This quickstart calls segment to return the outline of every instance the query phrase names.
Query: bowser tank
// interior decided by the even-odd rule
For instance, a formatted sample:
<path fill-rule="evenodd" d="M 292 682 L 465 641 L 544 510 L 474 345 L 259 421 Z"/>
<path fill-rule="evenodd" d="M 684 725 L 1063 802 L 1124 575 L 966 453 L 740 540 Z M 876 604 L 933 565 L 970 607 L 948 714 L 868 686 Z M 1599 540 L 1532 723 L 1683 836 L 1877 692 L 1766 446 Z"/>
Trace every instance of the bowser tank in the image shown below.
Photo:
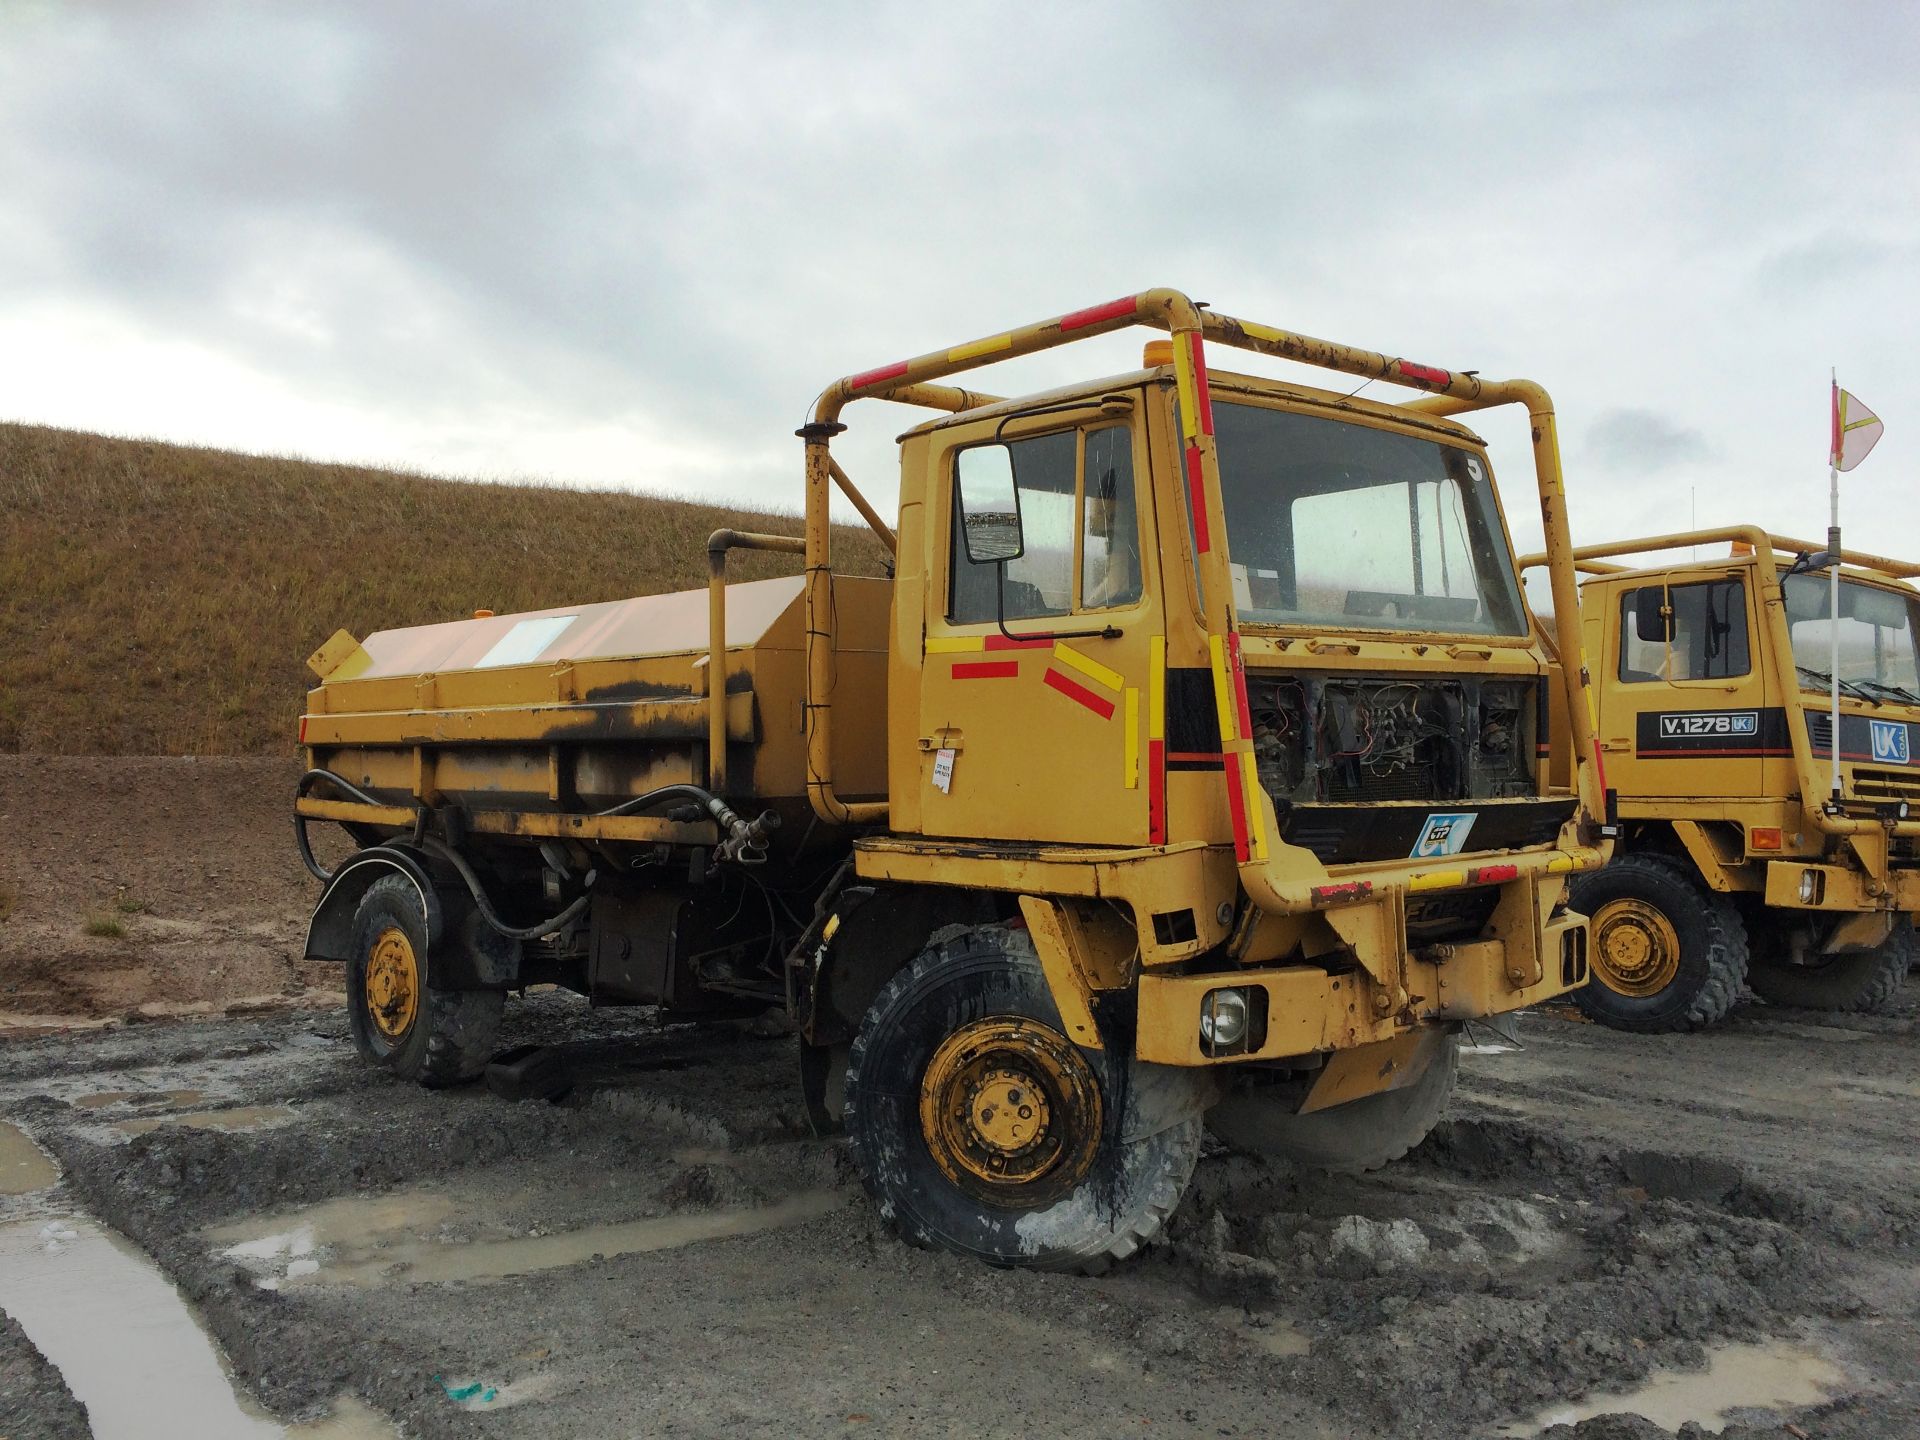
<path fill-rule="evenodd" d="M 708 592 L 687 591 L 380 631 L 357 643 L 342 631 L 310 661 L 322 681 L 310 694 L 300 736 L 316 768 L 331 771 L 388 806 L 456 807 L 484 828 L 487 813 L 602 812 L 671 786 L 704 784 L 708 769 L 710 640 Z M 807 807 L 802 728 L 804 647 L 803 578 L 792 576 L 730 584 L 725 603 L 725 719 L 731 793 L 792 821 Z M 885 715 L 888 580 L 839 575 L 834 656 L 837 696 L 849 718 L 835 737 L 836 772 L 853 797 L 885 793 L 884 747 L 857 720 Z"/>

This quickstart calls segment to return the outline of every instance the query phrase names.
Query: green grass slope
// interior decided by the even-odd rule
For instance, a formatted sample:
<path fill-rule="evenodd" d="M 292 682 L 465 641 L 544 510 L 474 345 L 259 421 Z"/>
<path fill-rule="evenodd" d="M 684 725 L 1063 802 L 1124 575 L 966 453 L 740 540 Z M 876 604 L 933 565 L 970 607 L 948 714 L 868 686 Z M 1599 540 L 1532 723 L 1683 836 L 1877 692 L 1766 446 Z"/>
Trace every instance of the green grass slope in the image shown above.
<path fill-rule="evenodd" d="M 480 607 L 502 613 L 705 585 L 705 538 L 721 525 L 798 534 L 798 519 L 620 492 L 473 483 L 0 423 L 0 751 L 77 754 L 239 754 L 291 750 L 303 694 L 312 682 L 303 660 L 338 627 L 363 636 L 375 630 L 463 617 Z M 878 573 L 879 551 L 864 529 L 837 534 L 842 559 L 865 573 Z M 743 578 L 794 572 L 795 557 L 734 554 L 729 570 Z"/>

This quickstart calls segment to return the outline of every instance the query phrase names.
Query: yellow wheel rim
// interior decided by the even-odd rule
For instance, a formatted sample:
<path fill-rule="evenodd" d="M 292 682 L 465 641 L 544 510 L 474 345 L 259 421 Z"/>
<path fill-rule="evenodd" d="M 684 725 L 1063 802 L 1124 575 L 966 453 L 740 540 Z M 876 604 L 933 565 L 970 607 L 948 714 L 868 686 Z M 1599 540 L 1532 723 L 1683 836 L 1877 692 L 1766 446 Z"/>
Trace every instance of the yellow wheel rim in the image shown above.
<path fill-rule="evenodd" d="M 1624 897 L 1603 903 L 1593 917 L 1591 963 L 1596 978 L 1608 988 L 1625 996 L 1644 997 L 1656 995 L 1672 984 L 1679 971 L 1681 946 L 1676 928 L 1661 910 L 1643 901 Z"/>
<path fill-rule="evenodd" d="M 1001 1205 L 1032 1205 L 1040 1198 L 1064 1193 L 1085 1176 L 1099 1147 L 1103 1107 L 1097 1080 L 1079 1050 L 1054 1028 L 1023 1017 L 999 1016 L 969 1023 L 945 1038 L 929 1062 L 919 1094 L 922 1131 L 933 1160 L 950 1180 L 977 1198 Z"/>
<path fill-rule="evenodd" d="M 368 1011 L 377 1030 L 390 1042 L 404 1036 L 414 1023 L 419 1004 L 419 970 L 415 951 L 406 933 L 397 927 L 389 927 L 381 932 L 374 942 L 365 970 L 364 997 Z"/>

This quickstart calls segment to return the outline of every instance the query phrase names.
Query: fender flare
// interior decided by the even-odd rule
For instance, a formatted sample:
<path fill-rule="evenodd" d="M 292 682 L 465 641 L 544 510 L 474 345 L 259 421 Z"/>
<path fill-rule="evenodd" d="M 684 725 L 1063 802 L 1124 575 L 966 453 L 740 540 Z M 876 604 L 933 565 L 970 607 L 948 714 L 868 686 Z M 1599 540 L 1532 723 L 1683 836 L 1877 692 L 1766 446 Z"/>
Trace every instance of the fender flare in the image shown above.
<path fill-rule="evenodd" d="M 446 913 L 438 885 L 422 857 L 398 845 L 380 845 L 361 850 L 340 863 L 327 883 L 309 921 L 303 956 L 310 961 L 344 962 L 352 958 L 353 922 L 360 900 L 377 880 L 396 872 L 410 881 L 422 904 L 429 955 L 439 951 L 446 928 Z"/>
<path fill-rule="evenodd" d="M 404 844 L 386 844 L 359 851 L 338 866 L 310 917 L 304 954 L 307 960 L 340 963 L 352 958 L 354 918 L 360 901 L 370 887 L 385 875 L 400 874 L 410 881 L 422 901 L 432 988 L 440 990 L 487 990 L 518 986 L 524 953 L 521 941 L 500 935 L 485 922 L 463 882 L 439 874 L 428 856 Z"/>

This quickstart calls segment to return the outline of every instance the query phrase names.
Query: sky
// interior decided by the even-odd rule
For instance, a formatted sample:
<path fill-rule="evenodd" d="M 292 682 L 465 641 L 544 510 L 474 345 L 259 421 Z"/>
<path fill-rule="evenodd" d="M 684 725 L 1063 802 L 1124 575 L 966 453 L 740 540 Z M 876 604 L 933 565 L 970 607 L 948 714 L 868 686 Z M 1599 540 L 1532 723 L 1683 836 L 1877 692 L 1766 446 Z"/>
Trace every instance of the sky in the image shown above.
<path fill-rule="evenodd" d="M 1886 420 L 1886 438 L 1844 485 L 1848 542 L 1920 559 L 1920 6 L 1885 4 L 1340 5 L 1331 3 L 842 5 L 389 0 L 0 0 L 0 418 L 481 478 L 582 484 L 798 508 L 801 452 L 792 432 L 832 378 L 1160 284 L 1229 313 L 1454 369 L 1539 380 L 1555 396 L 1577 539 L 1751 522 L 1810 537 L 1826 525 L 1828 370 Z M 1010 394 L 1136 367 L 1144 331 L 1133 331 L 980 372 L 974 386 Z M 916 412 L 867 402 L 835 450 L 884 509 L 896 494 L 892 440 Z M 1521 548 L 1540 535 L 1523 416 L 1481 418 Z"/>

